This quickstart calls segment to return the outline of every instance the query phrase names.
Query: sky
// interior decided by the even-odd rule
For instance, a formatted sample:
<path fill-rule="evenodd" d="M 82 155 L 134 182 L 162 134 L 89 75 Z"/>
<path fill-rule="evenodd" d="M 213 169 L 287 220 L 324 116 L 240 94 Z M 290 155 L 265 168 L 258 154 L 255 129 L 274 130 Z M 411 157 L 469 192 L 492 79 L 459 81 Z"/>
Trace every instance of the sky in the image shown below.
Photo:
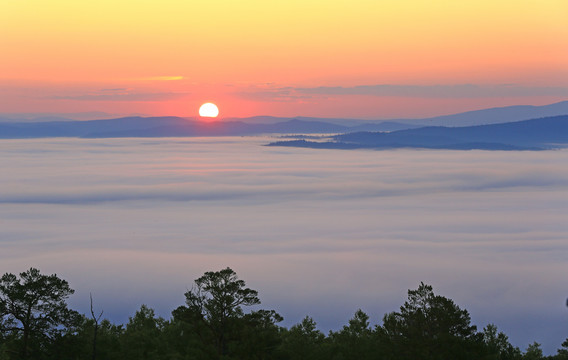
<path fill-rule="evenodd" d="M 95 2 L 60 0 L 4 0 L 0 5 L 0 113 L 71 113 L 97 111 L 118 114 L 196 116 L 200 103 L 213 102 L 220 106 L 220 117 L 243 117 L 255 115 L 341 117 L 371 119 L 432 116 L 491 107 L 523 104 L 542 105 L 568 99 L 568 3 L 564 0 L 479 0 L 475 1 L 389 0 L 272 0 L 222 0 L 200 1 L 174 0 L 102 0 Z"/>
<path fill-rule="evenodd" d="M 88 314 L 92 292 L 96 309 L 104 310 L 104 317 L 123 324 L 143 303 L 155 309 L 159 315 L 170 319 L 171 311 L 184 303 L 184 294 L 204 272 L 230 267 L 253 289 L 258 290 L 263 309 L 275 309 L 284 317 L 287 328 L 309 314 L 324 332 L 343 327 L 359 307 L 369 314 L 372 324 L 380 324 L 383 314 L 396 310 L 405 302 L 408 289 L 416 289 L 422 280 L 469 312 L 478 330 L 492 322 L 509 336 L 511 342 L 523 350 L 536 340 L 548 354 L 554 354 L 566 338 L 568 282 L 566 275 L 568 224 L 568 151 L 510 151 L 364 150 L 342 151 L 263 147 L 270 139 L 259 137 L 223 137 L 219 138 L 77 139 L 70 138 L 1 140 L 0 163 L 8 170 L 0 172 L 0 273 L 18 273 L 34 267 L 67 280 L 76 293 L 68 300 L 71 308 Z"/>

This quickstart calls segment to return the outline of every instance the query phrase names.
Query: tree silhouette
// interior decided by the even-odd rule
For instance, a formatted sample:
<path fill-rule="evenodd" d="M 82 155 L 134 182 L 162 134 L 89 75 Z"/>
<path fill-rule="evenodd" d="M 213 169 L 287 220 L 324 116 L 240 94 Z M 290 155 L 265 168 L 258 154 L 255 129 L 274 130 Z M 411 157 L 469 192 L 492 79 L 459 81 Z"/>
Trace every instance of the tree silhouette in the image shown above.
<path fill-rule="evenodd" d="M 162 342 L 160 337 L 166 324 L 164 319 L 155 316 L 154 310 L 145 305 L 141 305 L 140 309 L 136 312 L 134 316 L 129 318 L 129 321 L 121 338 L 121 342 L 123 346 L 123 353 L 124 359 L 131 360 L 157 359 L 161 358 Z"/>
<path fill-rule="evenodd" d="M 93 307 L 93 301 L 92 294 L 90 294 L 90 310 L 92 319 L 94 323 L 94 329 L 92 345 L 92 360 L 96 360 L 97 351 L 96 346 L 97 348 L 97 338 L 99 326 L 99 322 L 103 314 L 102 310 L 97 317 L 97 314 L 96 316 Z"/>
<path fill-rule="evenodd" d="M 221 355 L 227 355 L 227 350 L 228 336 L 235 324 L 234 320 L 244 317 L 242 306 L 248 306 L 260 304 L 257 291 L 245 287 L 246 285 L 243 280 L 238 279 L 237 275 L 231 268 L 227 268 L 220 271 L 212 272 L 207 272 L 201 277 L 195 280 L 195 284 L 191 290 L 185 293 L 187 310 L 194 318 L 203 321 L 211 331 L 214 337 L 218 353 Z M 178 314 L 183 309 L 178 309 Z"/>
<path fill-rule="evenodd" d="M 452 300 L 442 296 L 435 295 L 432 286 L 421 283 L 417 290 L 408 290 L 408 299 L 400 308 L 400 312 L 392 312 L 384 316 L 382 330 L 391 343 L 392 350 L 396 358 L 403 359 L 431 359 L 441 356 L 445 358 L 468 358 L 469 351 L 476 352 L 478 347 L 482 345 L 482 337 L 477 336 L 476 326 L 470 324 L 470 316 L 467 310 L 462 310 Z M 471 345 L 472 349 L 468 350 Z"/>
<path fill-rule="evenodd" d="M 506 360 L 520 360 L 522 356 L 520 349 L 511 345 L 507 335 L 502 332 L 498 332 L 497 327 L 493 324 L 488 324 L 483 330 L 482 336 L 490 356 L 489 359 Z"/>
<path fill-rule="evenodd" d="M 322 346 L 325 340 L 325 335 L 317 329 L 317 325 L 313 318 L 306 316 L 301 322 L 291 327 L 284 335 L 283 345 L 285 352 L 290 360 L 304 360 L 302 359 L 311 360 L 327 358 L 322 355 Z"/>
<path fill-rule="evenodd" d="M 19 279 L 15 274 L 6 273 L 0 279 L 0 308 L 5 330 L 21 339 L 20 356 L 26 359 L 29 355 L 30 342 L 34 341 L 39 342 L 43 339 L 52 337 L 60 331 L 58 327 L 70 319 L 75 313 L 67 308 L 66 299 L 74 292 L 65 280 L 60 279 L 55 275 L 42 275 L 38 269 L 30 268 L 29 270 L 20 274 Z"/>

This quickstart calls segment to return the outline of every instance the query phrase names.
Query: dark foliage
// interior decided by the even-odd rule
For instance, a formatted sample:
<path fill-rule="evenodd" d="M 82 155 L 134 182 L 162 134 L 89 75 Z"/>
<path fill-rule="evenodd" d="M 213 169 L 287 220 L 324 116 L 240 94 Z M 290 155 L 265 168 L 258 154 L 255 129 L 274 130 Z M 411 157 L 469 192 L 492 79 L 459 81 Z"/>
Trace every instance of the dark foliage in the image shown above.
<path fill-rule="evenodd" d="M 183 360 L 187 359 L 300 360 L 452 359 L 507 360 L 568 360 L 568 338 L 554 356 L 545 357 L 538 343 L 530 344 L 524 353 L 510 344 L 507 336 L 490 323 L 480 333 L 471 322 L 469 313 L 454 303 L 451 299 L 434 294 L 432 286 L 421 283 L 417 289 L 408 291 L 408 297 L 398 312 L 385 314 L 382 325 L 371 327 L 368 315 L 359 309 L 343 328 L 327 335 L 318 330 L 316 322 L 309 316 L 288 329 L 276 326 L 283 318 L 274 310 L 245 311 L 246 307 L 260 304 L 257 291 L 251 289 L 229 268 L 214 272 L 207 272 L 195 281 L 191 290 L 186 293 L 186 304 L 175 309 L 170 320 L 155 316 L 154 310 L 143 304 L 126 325 L 115 325 L 106 320 L 99 321 L 93 311 L 90 318 L 68 309 L 65 301 L 73 291 L 66 282 L 55 275 L 43 275 L 33 268 L 19 275 L 5 274 L 0 280 L 0 360 L 37 359 L 41 360 L 70 359 L 76 360 L 99 359 L 103 360 L 158 359 Z"/>
<path fill-rule="evenodd" d="M 0 278 L 0 304 L 2 331 L 2 337 L 6 342 L 8 348 L 7 352 L 17 353 L 20 358 L 41 358 L 49 343 L 54 341 L 61 337 L 65 330 L 61 327 L 72 327 L 74 319 L 78 314 L 68 309 L 65 300 L 74 292 L 65 280 L 60 279 L 55 275 L 41 275 L 38 269 L 32 268 L 18 276 L 7 273 Z"/>

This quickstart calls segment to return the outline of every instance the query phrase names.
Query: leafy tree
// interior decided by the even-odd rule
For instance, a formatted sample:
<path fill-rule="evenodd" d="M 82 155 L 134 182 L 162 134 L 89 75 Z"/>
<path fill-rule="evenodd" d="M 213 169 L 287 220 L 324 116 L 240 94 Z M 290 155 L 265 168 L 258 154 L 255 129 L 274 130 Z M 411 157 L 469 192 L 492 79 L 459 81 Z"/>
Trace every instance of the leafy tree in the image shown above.
<path fill-rule="evenodd" d="M 114 359 L 118 359 L 122 360 L 123 358 L 121 351 L 121 346 L 120 341 L 125 331 L 122 325 L 118 325 L 112 324 L 108 319 L 104 319 L 98 324 L 97 339 L 97 350 L 96 354 L 97 358 L 107 360 Z M 89 338 L 91 341 L 94 330 L 95 325 L 92 319 L 88 319 L 89 327 L 92 332 Z M 89 344 L 89 350 L 92 350 L 91 344 Z"/>
<path fill-rule="evenodd" d="M 345 326 L 338 332 L 331 332 L 330 335 L 334 350 L 334 359 L 351 359 L 355 360 L 374 359 L 378 357 L 381 353 L 375 335 L 369 325 L 369 316 L 360 309 L 355 312 L 352 319 L 349 320 L 349 324 Z"/>
<path fill-rule="evenodd" d="M 141 359 L 156 359 L 161 358 L 162 345 L 161 336 L 166 321 L 162 318 L 156 317 L 154 310 L 143 304 L 133 317 L 130 317 L 124 332 L 121 337 L 123 358 L 136 360 Z"/>
<path fill-rule="evenodd" d="M 543 352 L 541 348 L 540 349 L 541 344 L 534 342 L 528 346 L 526 351 L 522 358 L 525 360 L 539 360 L 544 359 Z"/>
<path fill-rule="evenodd" d="M 311 317 L 307 316 L 298 324 L 294 325 L 285 333 L 282 346 L 284 351 L 290 360 L 305 360 L 326 359 L 330 357 L 324 357 L 324 349 L 325 335 L 316 328 L 317 324 Z"/>
<path fill-rule="evenodd" d="M 275 324 L 283 320 L 281 316 L 273 310 L 260 310 L 246 314 L 235 322 L 238 328 L 238 337 L 234 337 L 232 342 L 229 343 L 230 354 L 235 358 L 243 360 L 248 359 L 252 360 L 269 359 L 275 359 L 280 357 L 279 348 L 281 341 L 281 328 Z"/>
<path fill-rule="evenodd" d="M 186 306 L 180 306 L 172 312 L 172 321 L 165 329 L 169 349 L 175 349 L 175 352 L 185 355 L 189 358 L 202 359 L 214 359 L 219 357 L 216 344 L 215 336 L 208 324 L 206 320 L 200 312 L 196 312 Z"/>
<path fill-rule="evenodd" d="M 510 344 L 507 335 L 502 332 L 498 332 L 497 327 L 492 324 L 488 324 L 483 331 L 483 340 L 486 346 L 488 353 L 488 359 L 505 360 L 519 360 L 522 356 L 520 349 Z"/>
<path fill-rule="evenodd" d="M 8 323 L 5 315 L 7 311 L 5 302 L 0 301 L 0 360 L 8 359 L 8 348 L 7 343 L 9 339 L 7 330 L 10 325 Z"/>
<path fill-rule="evenodd" d="M 46 359 L 90 359 L 89 355 L 91 348 L 90 346 L 92 334 L 92 326 L 90 320 L 83 315 L 78 315 L 68 322 L 60 329 L 61 331 L 54 336 L 46 350 Z"/>
<path fill-rule="evenodd" d="M 191 328 L 197 336 L 201 339 L 204 346 L 203 351 L 208 352 L 207 346 L 212 343 L 219 357 L 226 357 L 236 352 L 235 347 L 228 345 L 232 342 L 243 340 L 243 329 L 250 331 L 258 331 L 269 324 L 273 326 L 275 322 L 280 321 L 281 317 L 274 312 L 264 313 L 252 313 L 245 316 L 242 306 L 250 306 L 260 304 L 257 291 L 246 287 L 246 283 L 238 278 L 236 273 L 229 268 L 214 272 L 207 272 L 201 277 L 195 280 L 195 283 L 191 290 L 185 293 L 187 307 L 180 307 L 173 312 L 174 319 L 184 319 L 187 323 L 191 324 Z"/>
<path fill-rule="evenodd" d="M 400 312 L 393 312 L 385 315 L 383 319 L 383 325 L 381 330 L 390 343 L 392 354 L 396 359 L 429 359 L 444 358 L 465 359 L 478 357 L 481 350 L 482 340 L 476 333 L 476 327 L 470 323 L 470 316 L 467 310 L 462 310 L 450 299 L 441 296 L 435 295 L 431 286 L 421 283 L 417 290 L 408 290 L 408 299 L 400 308 Z"/>
<path fill-rule="evenodd" d="M 562 360 L 568 360 L 568 338 L 561 344 L 562 348 L 557 350 L 556 360 L 557 359 Z"/>
<path fill-rule="evenodd" d="M 95 328 L 95 324 L 94 319 L 81 315 L 74 324 L 66 326 L 61 336 L 56 338 L 50 350 L 50 359 L 58 360 L 62 359 L 89 360 L 93 360 L 93 340 Z M 98 323 L 97 330 L 97 339 L 96 358 L 107 360 L 122 360 L 125 358 L 122 352 L 121 342 L 124 332 L 122 325 L 113 325 L 106 318 Z"/>
<path fill-rule="evenodd" d="M 66 299 L 74 292 L 65 280 L 60 279 L 55 275 L 42 275 L 38 269 L 31 268 L 27 271 L 20 273 L 19 279 L 15 274 L 6 273 L 0 279 L 0 308 L 3 325 L 3 336 L 13 336 L 18 339 L 21 358 L 27 358 L 30 354 L 31 344 L 38 350 L 46 340 L 52 339 L 55 335 L 61 332 L 60 326 L 65 324 L 77 314 L 67 308 Z"/>

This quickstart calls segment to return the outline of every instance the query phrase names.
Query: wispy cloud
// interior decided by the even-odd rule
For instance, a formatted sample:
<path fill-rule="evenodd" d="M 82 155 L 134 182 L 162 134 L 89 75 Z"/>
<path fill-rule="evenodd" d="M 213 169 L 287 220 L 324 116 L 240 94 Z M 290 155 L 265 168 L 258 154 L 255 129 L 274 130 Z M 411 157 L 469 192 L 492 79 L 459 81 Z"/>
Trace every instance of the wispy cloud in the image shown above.
<path fill-rule="evenodd" d="M 568 87 L 550 87 L 528 86 L 513 84 L 487 85 L 465 84 L 443 85 L 411 85 L 389 84 L 380 84 L 376 85 L 362 85 L 349 87 L 337 86 L 303 87 L 284 87 L 268 89 L 264 88 L 246 90 L 238 93 L 239 96 L 260 101 L 295 101 L 306 98 L 329 96 L 365 96 L 388 97 L 433 98 L 458 99 L 465 98 L 525 97 L 538 96 L 568 96 Z"/>
<path fill-rule="evenodd" d="M 175 75 L 177 76 L 154 76 L 135 78 L 131 80 L 144 81 L 176 81 L 183 80 L 185 76 L 179 76 Z"/>
<path fill-rule="evenodd" d="M 291 87 L 283 87 L 285 88 L 249 90 L 237 92 L 236 95 L 244 99 L 258 101 L 285 102 L 296 102 L 305 100 L 313 98 L 314 96 L 307 94 L 301 94 L 295 89 Z"/>
<path fill-rule="evenodd" d="M 187 96 L 190 93 L 182 92 L 170 92 L 148 93 L 144 93 L 118 92 L 120 93 L 108 94 L 110 93 L 96 94 L 66 95 L 60 96 L 52 96 L 48 99 L 59 100 L 93 101 L 121 101 L 144 102 L 153 102 L 173 100 L 182 98 Z M 122 89 L 110 89 L 104 91 L 113 91 L 120 90 Z"/>
<path fill-rule="evenodd" d="M 501 97 L 536 96 L 568 96 L 568 87 L 539 87 L 516 85 L 512 84 L 494 85 L 459 84 L 453 85 L 398 85 L 383 84 L 379 85 L 365 85 L 350 87 L 326 87 L 296 88 L 296 92 L 307 94 L 340 95 L 360 95 L 383 96 L 412 97 L 435 98 L 468 98 Z"/>
<path fill-rule="evenodd" d="M 132 89 L 124 88 L 102 88 L 104 89 L 100 89 L 100 91 L 105 92 L 111 92 L 122 91 L 122 92 L 131 90 Z"/>

